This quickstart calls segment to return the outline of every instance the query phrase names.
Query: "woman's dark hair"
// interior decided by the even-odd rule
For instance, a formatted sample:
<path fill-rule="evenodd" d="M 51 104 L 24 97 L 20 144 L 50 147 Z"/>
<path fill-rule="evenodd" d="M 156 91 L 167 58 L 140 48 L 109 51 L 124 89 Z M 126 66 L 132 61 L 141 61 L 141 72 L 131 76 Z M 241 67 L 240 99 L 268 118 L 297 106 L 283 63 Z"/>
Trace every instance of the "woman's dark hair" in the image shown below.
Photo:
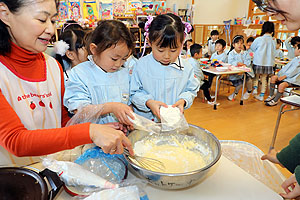
<path fill-rule="evenodd" d="M 223 48 L 226 47 L 226 41 L 222 39 L 218 39 L 215 44 L 219 44 L 222 45 Z"/>
<path fill-rule="evenodd" d="M 228 56 L 229 54 L 234 48 L 233 44 L 237 43 L 241 41 L 244 42 L 244 37 L 241 35 L 237 35 L 233 38 L 230 51 L 228 52 Z"/>
<path fill-rule="evenodd" d="M 179 17 L 171 13 L 156 16 L 149 27 L 149 39 L 150 43 L 152 43 L 158 41 L 158 43 L 157 43 L 159 47 L 163 47 L 178 48 L 178 37 L 181 44 L 184 40 L 184 35 L 185 25 L 184 25 Z"/>
<path fill-rule="evenodd" d="M 262 36 L 267 33 L 272 34 L 273 38 L 275 34 L 275 27 L 273 22 L 268 21 L 264 23 L 262 27 L 262 29 L 261 36 Z"/>
<path fill-rule="evenodd" d="M 97 47 L 97 53 L 99 54 L 114 45 L 117 45 L 118 42 L 125 42 L 129 50 L 130 50 L 133 54 L 134 50 L 133 36 L 123 22 L 116 20 L 106 20 L 98 23 L 98 25 L 91 35 L 89 41 L 89 46 L 92 42 L 93 43 L 98 46 Z M 88 50 L 88 51 L 90 55 L 90 50 Z"/>
<path fill-rule="evenodd" d="M 5 23 L 0 20 L 0 55 L 4 55 L 10 52 L 11 50 L 11 46 L 10 41 L 11 43 L 11 38 L 9 32 L 8 33 L 8 28 Z M 11 13 L 15 13 L 19 11 L 22 7 L 29 5 L 32 3 L 32 0 L 0 0 L 0 3 L 4 3 L 7 6 Z M 56 8 L 58 6 L 59 0 L 54 0 L 56 4 Z"/>
<path fill-rule="evenodd" d="M 74 51 L 77 53 L 79 49 L 85 47 L 86 42 L 85 39 L 85 32 L 82 30 L 74 29 L 76 30 L 70 30 L 70 29 L 65 31 L 59 36 L 59 40 L 63 40 L 65 42 L 69 45 L 69 51 Z M 64 72 L 65 71 L 67 66 L 64 66 L 64 61 L 68 62 L 70 65 L 71 61 L 66 55 L 62 56 L 58 54 L 56 54 L 55 58 L 57 59 L 63 68 Z"/>
<path fill-rule="evenodd" d="M 257 6 L 260 10 L 264 12 L 277 13 L 281 14 L 286 20 L 287 18 L 288 13 L 280 9 L 278 9 L 278 4 L 277 0 L 272 0 L 268 1 L 262 0 L 252 0 Z M 272 1 L 272 5 L 271 3 Z"/>
<path fill-rule="evenodd" d="M 193 58 L 195 54 L 198 53 L 199 55 L 201 48 L 202 50 L 202 46 L 200 44 L 194 43 L 196 44 L 191 45 L 190 49 L 191 55 Z"/>

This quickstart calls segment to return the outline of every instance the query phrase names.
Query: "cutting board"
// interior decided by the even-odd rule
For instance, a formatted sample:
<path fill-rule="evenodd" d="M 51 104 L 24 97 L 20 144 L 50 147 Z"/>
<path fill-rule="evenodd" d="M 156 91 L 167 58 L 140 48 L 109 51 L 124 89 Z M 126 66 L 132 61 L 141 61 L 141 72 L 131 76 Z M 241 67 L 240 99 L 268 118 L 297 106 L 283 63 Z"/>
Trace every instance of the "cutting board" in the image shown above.
<path fill-rule="evenodd" d="M 146 193 L 147 193 L 150 200 L 163 200 L 161 199 L 170 200 L 282 200 L 283 198 L 265 185 L 257 180 L 242 169 L 226 158 L 222 156 L 221 157 L 217 164 L 212 168 L 203 181 L 192 187 L 187 189 L 177 190 L 162 190 L 149 186 L 145 188 Z"/>

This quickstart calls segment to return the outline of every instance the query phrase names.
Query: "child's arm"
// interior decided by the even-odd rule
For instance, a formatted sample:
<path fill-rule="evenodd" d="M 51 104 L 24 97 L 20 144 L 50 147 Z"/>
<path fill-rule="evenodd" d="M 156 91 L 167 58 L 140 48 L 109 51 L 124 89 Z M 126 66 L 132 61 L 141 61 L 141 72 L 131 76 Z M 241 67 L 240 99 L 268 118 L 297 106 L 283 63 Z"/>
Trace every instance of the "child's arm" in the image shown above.
<path fill-rule="evenodd" d="M 284 42 L 286 47 L 288 51 L 289 52 L 293 50 L 293 47 L 290 42 L 292 38 L 293 37 L 289 37 L 289 38 L 284 41 L 286 42 Z"/>
<path fill-rule="evenodd" d="M 235 58 L 235 57 L 231 51 L 228 56 L 228 63 L 234 66 L 237 66 L 238 64 L 238 62 Z"/>
<path fill-rule="evenodd" d="M 149 107 L 153 114 L 159 118 L 160 120 L 160 107 L 162 106 L 167 108 L 168 106 L 164 103 L 159 101 L 153 100 L 149 100 L 146 102 L 146 106 Z"/>
<path fill-rule="evenodd" d="M 278 81 L 281 81 L 285 79 L 286 78 L 288 77 L 285 75 L 282 76 L 278 77 Z"/>
<path fill-rule="evenodd" d="M 194 73 L 194 71 L 192 67 L 189 68 L 191 69 L 188 73 L 188 80 L 186 84 L 186 86 L 184 92 L 179 95 L 177 101 L 177 102 L 181 99 L 182 99 L 186 102 L 185 103 L 184 109 L 185 109 L 189 108 L 192 104 L 194 99 L 197 95 L 198 90 L 199 92 L 200 84 Z M 187 66 L 185 69 L 186 70 L 188 70 Z"/>
<path fill-rule="evenodd" d="M 243 52 L 245 53 L 244 56 L 244 64 L 249 68 L 251 64 L 251 57 L 249 53 L 250 52 Z"/>

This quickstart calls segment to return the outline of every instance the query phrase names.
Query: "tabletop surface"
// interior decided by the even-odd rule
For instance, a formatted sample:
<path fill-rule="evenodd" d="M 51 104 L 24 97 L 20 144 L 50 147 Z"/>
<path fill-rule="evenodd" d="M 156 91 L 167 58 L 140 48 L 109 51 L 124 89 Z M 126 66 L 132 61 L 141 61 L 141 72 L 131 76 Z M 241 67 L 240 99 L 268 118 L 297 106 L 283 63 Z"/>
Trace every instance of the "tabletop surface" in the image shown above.
<path fill-rule="evenodd" d="M 242 70 L 233 70 L 229 71 L 231 70 L 223 71 L 217 71 L 215 67 L 210 67 L 206 69 L 203 68 L 202 71 L 210 73 L 217 75 L 221 75 L 232 74 L 243 73 L 246 71 Z"/>

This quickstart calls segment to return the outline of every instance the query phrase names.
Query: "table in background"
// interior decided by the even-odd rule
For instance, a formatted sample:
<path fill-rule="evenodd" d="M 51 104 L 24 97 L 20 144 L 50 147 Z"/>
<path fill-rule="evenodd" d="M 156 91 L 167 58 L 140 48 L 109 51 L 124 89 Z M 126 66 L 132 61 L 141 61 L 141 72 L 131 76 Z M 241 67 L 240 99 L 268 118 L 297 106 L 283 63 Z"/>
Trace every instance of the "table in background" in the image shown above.
<path fill-rule="evenodd" d="M 240 105 L 243 105 L 243 97 L 245 86 L 246 76 L 246 72 L 243 70 L 233 70 L 221 71 L 217 71 L 215 67 L 210 67 L 206 69 L 204 68 L 203 67 L 202 71 L 205 72 L 216 75 L 216 87 L 215 91 L 214 108 L 216 111 L 217 107 L 217 100 L 218 88 L 219 80 L 222 75 L 231 75 L 236 74 L 243 73 L 244 77 L 243 84 L 242 93 L 240 103 Z"/>

